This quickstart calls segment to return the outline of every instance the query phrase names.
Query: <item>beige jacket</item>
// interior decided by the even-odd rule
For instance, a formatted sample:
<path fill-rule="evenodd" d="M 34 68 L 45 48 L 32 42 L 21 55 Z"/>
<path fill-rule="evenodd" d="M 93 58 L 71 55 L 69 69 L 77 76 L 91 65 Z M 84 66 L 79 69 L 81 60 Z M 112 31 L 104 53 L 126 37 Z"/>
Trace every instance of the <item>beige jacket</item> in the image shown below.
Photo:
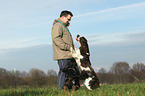
<path fill-rule="evenodd" d="M 54 60 L 63 59 L 67 59 L 72 58 L 71 52 L 70 51 L 70 47 L 74 47 L 73 42 L 72 36 L 71 35 L 69 31 L 65 26 L 67 24 L 65 24 L 59 19 L 55 20 L 54 19 L 52 30 L 52 34 L 51 32 L 52 36 L 53 50 L 53 58 Z M 60 22 L 57 21 L 59 20 Z"/>

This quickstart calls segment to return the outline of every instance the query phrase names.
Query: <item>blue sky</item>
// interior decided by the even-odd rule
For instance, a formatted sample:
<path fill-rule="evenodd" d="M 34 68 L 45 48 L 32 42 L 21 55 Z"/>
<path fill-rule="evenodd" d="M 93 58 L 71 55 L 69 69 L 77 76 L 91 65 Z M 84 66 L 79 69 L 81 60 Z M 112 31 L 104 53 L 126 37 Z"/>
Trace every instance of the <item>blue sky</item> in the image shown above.
<path fill-rule="evenodd" d="M 44 1 L 36 0 L 13 0 L 15 1 L 9 0 L 0 1 L 0 43 L 0 67 L 5 68 L 11 70 L 15 67 L 19 70 L 21 70 L 16 61 L 12 60 L 11 63 L 5 62 L 10 59 L 9 55 L 11 52 L 18 53 L 20 49 L 22 54 L 24 49 L 31 47 L 36 48 L 35 46 L 52 45 L 51 36 L 51 32 L 52 24 L 55 19 L 59 18 L 60 12 L 63 10 L 70 10 L 75 15 L 72 19 L 71 24 L 69 28 L 75 42 L 75 38 L 77 34 L 79 34 L 86 37 L 88 40 L 91 52 L 91 57 L 92 63 L 99 63 L 95 65 L 93 65 L 98 67 L 109 68 L 113 62 L 120 61 L 124 60 L 132 64 L 138 62 L 145 62 L 144 56 L 143 54 L 145 46 L 144 47 L 145 41 L 145 0 L 75 0 L 71 1 L 65 0 L 42 0 Z M 109 56 L 113 59 L 105 58 L 107 51 L 108 48 L 113 49 Z M 118 48 L 122 48 L 119 50 L 127 50 L 126 54 L 121 53 L 116 51 L 115 47 Z M 56 70 L 55 66 L 50 67 L 48 63 L 48 69 L 54 69 Z M 93 59 L 99 55 L 101 55 L 98 61 Z M 116 59 L 112 56 L 118 54 L 118 58 Z M 48 57 L 49 62 L 55 62 Z M 98 49 L 99 51 L 99 47 L 101 52 L 97 55 Z M 30 67 L 35 67 L 37 68 L 39 64 Z M 32 69 L 29 67 L 23 70 L 27 70 Z M 130 57 L 135 54 L 138 57 Z M 104 62 L 97 62 L 101 59 Z M 120 58 L 125 55 L 125 59 Z M 53 55 L 48 52 L 50 57 Z M 109 62 L 110 61 L 109 65 L 104 65 Z M 96 50 L 91 50 L 95 47 Z M 25 61 L 23 58 L 21 62 Z M 39 50 L 40 53 L 43 50 Z M 140 55 L 142 59 L 139 58 Z M 114 54 L 114 52 L 118 52 Z M 47 61 L 47 57 L 45 60 Z M 11 65 L 11 67 L 7 67 Z M 41 69 L 43 70 L 43 66 Z M 47 54 L 47 49 L 46 52 Z"/>

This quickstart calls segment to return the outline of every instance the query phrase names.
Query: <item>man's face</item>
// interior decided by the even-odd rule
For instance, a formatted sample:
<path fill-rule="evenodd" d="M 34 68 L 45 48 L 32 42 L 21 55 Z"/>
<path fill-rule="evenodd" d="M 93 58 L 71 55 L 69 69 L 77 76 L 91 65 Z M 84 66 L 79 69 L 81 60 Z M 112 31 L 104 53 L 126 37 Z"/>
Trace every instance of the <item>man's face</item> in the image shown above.
<path fill-rule="evenodd" d="M 68 17 L 63 17 L 63 22 L 67 24 L 65 25 L 69 25 L 69 24 L 71 20 L 71 15 L 66 16 Z"/>

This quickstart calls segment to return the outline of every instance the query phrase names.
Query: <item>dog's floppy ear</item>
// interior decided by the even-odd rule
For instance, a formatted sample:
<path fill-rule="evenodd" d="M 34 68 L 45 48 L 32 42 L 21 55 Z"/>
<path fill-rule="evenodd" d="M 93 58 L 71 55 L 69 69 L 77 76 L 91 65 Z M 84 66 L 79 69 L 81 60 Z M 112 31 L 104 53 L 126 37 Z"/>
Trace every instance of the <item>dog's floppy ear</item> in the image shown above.
<path fill-rule="evenodd" d="M 81 41 L 79 42 L 86 43 L 87 43 L 87 39 L 85 37 L 81 37 Z"/>

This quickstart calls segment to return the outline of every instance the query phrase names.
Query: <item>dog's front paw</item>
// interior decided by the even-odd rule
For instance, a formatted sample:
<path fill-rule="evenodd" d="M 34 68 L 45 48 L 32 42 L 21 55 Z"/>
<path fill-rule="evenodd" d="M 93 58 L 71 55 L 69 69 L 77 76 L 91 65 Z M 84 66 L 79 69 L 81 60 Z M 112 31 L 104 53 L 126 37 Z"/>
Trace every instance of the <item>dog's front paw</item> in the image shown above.
<path fill-rule="evenodd" d="M 70 49 L 71 53 L 73 50 L 73 48 L 71 46 Z"/>

